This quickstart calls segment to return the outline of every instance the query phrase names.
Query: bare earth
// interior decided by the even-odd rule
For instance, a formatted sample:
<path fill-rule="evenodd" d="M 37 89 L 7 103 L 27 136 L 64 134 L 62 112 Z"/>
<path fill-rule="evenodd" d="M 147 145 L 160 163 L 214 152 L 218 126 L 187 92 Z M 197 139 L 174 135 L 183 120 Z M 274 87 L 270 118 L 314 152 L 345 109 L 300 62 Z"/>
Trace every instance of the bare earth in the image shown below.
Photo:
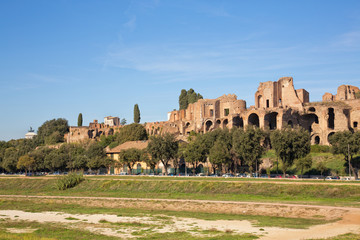
<path fill-rule="evenodd" d="M 250 221 L 228 220 L 219 220 L 215 221 L 172 217 L 171 221 L 167 220 L 165 225 L 160 215 L 153 219 L 154 216 L 140 217 L 121 217 L 114 215 L 97 214 L 87 215 L 52 212 L 31 213 L 22 211 L 8 210 L 0 210 L 0 218 L 9 218 L 13 220 L 17 219 L 30 221 L 47 222 L 56 222 L 64 224 L 72 223 L 71 227 L 77 227 L 84 228 L 90 231 L 112 236 L 127 238 L 135 237 L 130 234 L 135 230 L 128 227 L 121 230 L 110 227 L 99 226 L 99 220 L 105 220 L 111 222 L 137 222 L 156 225 L 153 231 L 158 232 L 189 231 L 193 229 L 227 231 L 231 231 L 235 233 L 252 233 L 263 236 L 259 239 L 295 239 L 324 238 L 331 237 L 347 233 L 360 233 L 360 209 L 356 208 L 292 204 L 248 202 L 224 201 L 198 200 L 158 199 L 145 199 L 98 197 L 32 196 L 5 195 L 0 195 L 2 199 L 11 199 L 15 200 L 20 198 L 33 199 L 37 202 L 50 203 L 74 203 L 86 206 L 120 208 L 156 209 L 179 211 L 179 209 L 187 209 L 187 211 L 200 212 L 226 213 L 248 215 L 261 215 L 300 218 L 328 219 L 326 220 L 342 219 L 336 222 L 311 227 L 308 229 L 292 229 L 269 227 L 254 227 Z M 66 220 L 70 217 L 78 219 L 76 220 Z"/>

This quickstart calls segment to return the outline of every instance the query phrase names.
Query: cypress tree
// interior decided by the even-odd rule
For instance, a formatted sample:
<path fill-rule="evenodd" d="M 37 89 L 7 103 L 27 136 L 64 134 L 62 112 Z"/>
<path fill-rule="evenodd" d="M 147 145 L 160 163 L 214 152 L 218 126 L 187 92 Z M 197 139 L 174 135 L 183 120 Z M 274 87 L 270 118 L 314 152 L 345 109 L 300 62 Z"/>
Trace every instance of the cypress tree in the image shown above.
<path fill-rule="evenodd" d="M 79 113 L 78 118 L 78 127 L 81 127 L 83 123 L 83 120 L 82 113 Z"/>
<path fill-rule="evenodd" d="M 140 116 L 140 112 L 138 104 L 135 104 L 134 107 L 134 123 L 139 123 L 141 118 Z"/>
<path fill-rule="evenodd" d="M 186 109 L 188 105 L 187 92 L 184 88 L 183 90 L 182 88 L 181 93 L 179 97 L 179 110 L 184 109 Z"/>

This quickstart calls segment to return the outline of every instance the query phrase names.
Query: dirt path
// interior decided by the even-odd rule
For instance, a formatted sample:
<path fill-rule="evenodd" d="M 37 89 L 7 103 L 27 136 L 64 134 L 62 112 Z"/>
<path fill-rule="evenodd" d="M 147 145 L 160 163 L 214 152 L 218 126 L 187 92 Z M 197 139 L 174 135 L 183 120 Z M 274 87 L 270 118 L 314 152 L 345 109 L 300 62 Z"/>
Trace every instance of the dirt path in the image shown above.
<path fill-rule="evenodd" d="M 260 231 L 259 227 L 253 227 L 250 221 L 230 221 L 224 220 L 212 221 L 186 218 L 173 218 L 174 224 L 166 227 L 158 231 L 175 231 L 179 230 L 188 231 L 191 227 L 196 226 L 202 229 L 216 229 L 222 231 L 229 229 L 235 233 L 255 233 L 261 236 L 261 240 L 269 240 L 290 239 L 297 240 L 313 238 L 326 238 L 348 233 L 353 233 L 360 234 L 360 208 L 313 205 L 277 203 L 225 201 L 205 200 L 165 199 L 135 198 L 97 197 L 55 196 L 36 196 L 14 195 L 0 195 L 1 199 L 37 199 L 42 202 L 51 201 L 58 203 L 75 203 L 86 206 L 103 206 L 116 208 L 126 207 L 130 207 L 146 209 L 158 209 L 179 211 L 179 209 L 185 209 L 196 212 L 212 212 L 238 214 L 261 215 L 291 217 L 311 218 L 316 216 L 320 216 L 327 220 L 331 220 L 340 218 L 341 220 L 331 223 L 313 226 L 308 229 L 292 229 L 269 227 L 263 227 Z M 49 221 L 62 221 L 69 222 L 69 220 L 61 220 L 70 214 L 61 213 L 65 216 L 60 216 L 53 213 L 26 213 L 14 212 L 10 215 L 10 211 L 2 210 L 3 214 L 16 216 L 17 215 L 21 218 L 30 220 L 29 215 L 33 217 L 37 214 L 47 214 Z M 94 222 L 99 221 L 100 216 L 110 221 L 138 221 L 146 223 L 148 219 L 119 219 L 109 215 L 86 215 L 87 220 L 94 219 Z M 94 230 L 102 232 L 104 234 L 111 235 L 116 234 L 110 229 L 88 227 L 90 231 Z M 124 232 L 121 236 L 130 237 L 132 233 Z M 75 218 L 84 219 L 81 215 L 72 214 Z"/>

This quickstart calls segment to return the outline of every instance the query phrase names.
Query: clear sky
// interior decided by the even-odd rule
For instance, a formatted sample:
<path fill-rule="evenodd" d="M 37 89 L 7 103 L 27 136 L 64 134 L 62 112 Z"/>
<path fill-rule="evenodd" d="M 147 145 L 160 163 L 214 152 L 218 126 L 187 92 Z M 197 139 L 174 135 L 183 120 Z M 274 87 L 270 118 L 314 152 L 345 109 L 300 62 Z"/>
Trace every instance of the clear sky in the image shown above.
<path fill-rule="evenodd" d="M 142 1 L 110 0 L 102 1 L 80 0 L 68 1 L 10 0 L 0 2 L 0 140 L 6 140 L 22 138 L 31 125 L 35 130 L 46 120 L 62 117 L 67 119 L 70 125 L 77 125 L 77 115 L 82 112 L 85 126 L 95 118 L 102 122 L 104 117 L 110 115 L 128 119 L 128 123 L 133 122 L 133 104 L 139 104 L 142 122 L 148 122 L 166 120 L 167 112 L 178 108 L 178 97 L 181 89 L 193 88 L 207 98 L 216 98 L 224 94 L 235 93 L 239 99 L 247 100 L 247 106 L 254 105 L 254 95 L 260 82 L 275 81 L 284 76 L 293 76 L 296 89 L 303 88 L 310 91 L 310 101 L 319 101 L 324 92 L 336 93 L 337 86 L 344 84 L 360 86 L 360 0 L 333 1 L 329 0 L 291 1 L 269 1 L 172 0 Z"/>

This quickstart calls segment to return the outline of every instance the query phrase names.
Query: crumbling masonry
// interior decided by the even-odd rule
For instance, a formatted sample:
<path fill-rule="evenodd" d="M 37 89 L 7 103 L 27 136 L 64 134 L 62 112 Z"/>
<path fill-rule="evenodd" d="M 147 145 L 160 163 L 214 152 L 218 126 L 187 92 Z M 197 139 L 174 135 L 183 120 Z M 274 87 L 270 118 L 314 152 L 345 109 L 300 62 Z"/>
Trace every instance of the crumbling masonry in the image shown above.
<path fill-rule="evenodd" d="M 275 82 L 269 81 L 260 84 L 255 95 L 255 106 L 246 107 L 246 101 L 238 99 L 236 95 L 224 95 L 216 99 L 200 99 L 196 103 L 190 104 L 187 109 L 175 111 L 168 113 L 168 121 L 160 122 L 146 123 L 145 127 L 149 135 L 153 135 L 162 134 L 167 132 L 177 134 L 180 138 L 185 137 L 192 131 L 205 133 L 213 130 L 217 128 L 232 128 L 234 127 L 243 128 L 249 125 L 254 125 L 263 129 L 281 129 L 284 125 L 288 125 L 292 127 L 300 126 L 308 130 L 311 134 L 311 143 L 316 144 L 329 145 L 328 137 L 338 131 L 347 130 L 355 131 L 359 129 L 358 124 L 360 121 L 360 99 L 356 99 L 356 96 L 360 91 L 358 87 L 346 85 L 342 85 L 338 87 L 337 94 L 325 93 L 322 102 L 309 102 L 309 93 L 304 89 L 294 90 L 293 77 L 284 77 Z"/>

